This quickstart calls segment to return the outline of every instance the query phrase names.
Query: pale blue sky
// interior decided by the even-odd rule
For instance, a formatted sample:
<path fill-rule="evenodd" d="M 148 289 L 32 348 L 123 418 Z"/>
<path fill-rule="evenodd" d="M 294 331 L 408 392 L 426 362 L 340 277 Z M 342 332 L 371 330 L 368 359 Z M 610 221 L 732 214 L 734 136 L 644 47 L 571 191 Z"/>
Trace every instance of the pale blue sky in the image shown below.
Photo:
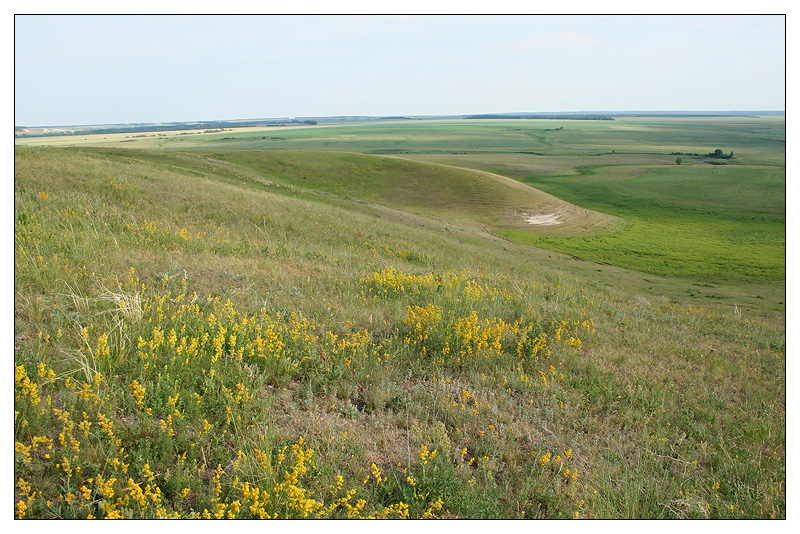
<path fill-rule="evenodd" d="M 15 125 L 31 126 L 345 115 L 422 115 L 554 111 L 708 110 L 783 110 L 785 106 L 785 17 L 779 16 L 370 16 L 48 16 L 15 16 Z"/>

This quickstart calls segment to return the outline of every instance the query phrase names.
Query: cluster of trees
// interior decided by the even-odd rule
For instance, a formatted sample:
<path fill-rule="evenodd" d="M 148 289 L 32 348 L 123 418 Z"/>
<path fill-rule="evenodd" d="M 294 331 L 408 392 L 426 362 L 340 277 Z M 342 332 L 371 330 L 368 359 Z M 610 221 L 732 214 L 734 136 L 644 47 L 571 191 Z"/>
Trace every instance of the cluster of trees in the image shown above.
<path fill-rule="evenodd" d="M 721 149 L 717 149 L 712 153 L 705 154 L 707 158 L 708 157 L 723 159 L 729 159 L 733 158 L 733 151 L 732 151 L 727 155 L 725 155 Z"/>
<path fill-rule="evenodd" d="M 722 159 L 731 159 L 735 156 L 732 150 L 729 154 L 725 154 L 722 149 L 717 149 L 713 152 L 708 153 L 702 155 L 698 153 L 692 153 L 672 152 L 671 155 L 675 155 L 700 156 L 709 158 Z M 682 158 L 678 157 L 675 161 L 679 166 L 682 162 Z"/>

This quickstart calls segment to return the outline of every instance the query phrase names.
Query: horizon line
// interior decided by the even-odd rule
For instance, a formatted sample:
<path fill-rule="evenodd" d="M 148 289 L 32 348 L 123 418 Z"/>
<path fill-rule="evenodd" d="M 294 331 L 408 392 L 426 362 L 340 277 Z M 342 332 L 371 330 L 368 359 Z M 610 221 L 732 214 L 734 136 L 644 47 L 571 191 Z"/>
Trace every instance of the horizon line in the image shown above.
<path fill-rule="evenodd" d="M 263 117 L 224 119 L 152 121 L 148 122 L 117 122 L 28 125 L 15 124 L 14 128 L 51 128 L 75 126 L 105 126 L 128 125 L 155 125 L 164 124 L 230 122 L 269 120 L 273 121 L 307 119 L 365 118 L 372 119 L 444 117 L 472 117 L 502 115 L 512 116 L 519 115 L 625 115 L 637 114 L 682 115 L 680 114 L 713 116 L 726 115 L 749 115 L 760 114 L 785 115 L 785 109 L 744 109 L 740 110 L 604 110 L 504 112 L 425 114 L 331 115 L 307 115 L 290 117 L 286 116 L 276 117 Z"/>

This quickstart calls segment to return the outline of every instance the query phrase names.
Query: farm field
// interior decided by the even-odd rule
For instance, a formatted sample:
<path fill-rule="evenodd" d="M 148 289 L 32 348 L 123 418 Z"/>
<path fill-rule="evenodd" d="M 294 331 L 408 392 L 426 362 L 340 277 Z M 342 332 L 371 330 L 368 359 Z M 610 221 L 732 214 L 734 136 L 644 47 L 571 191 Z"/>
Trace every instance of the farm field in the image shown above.
<path fill-rule="evenodd" d="M 17 145 L 40 146 L 118 146 L 126 148 L 168 148 L 183 149 L 206 148 L 298 149 L 390 154 L 448 154 L 452 152 L 514 154 L 523 152 L 557 156 L 590 156 L 611 153 L 670 155 L 663 150 L 704 153 L 723 146 L 758 159 L 752 163 L 784 165 L 785 121 L 784 117 L 621 117 L 614 120 L 490 120 L 480 119 L 381 121 L 256 128 L 237 128 L 211 133 L 196 131 L 139 133 L 135 134 L 99 134 L 80 136 L 17 138 Z"/>
<path fill-rule="evenodd" d="M 15 516 L 24 518 L 291 517 L 590 518 L 786 518 L 785 211 L 785 130 L 783 118 L 722 118 L 626 118 L 613 121 L 406 121 L 126 138 L 119 134 L 18 140 L 15 152 Z M 704 157 L 717 148 L 735 157 L 725 160 Z"/>

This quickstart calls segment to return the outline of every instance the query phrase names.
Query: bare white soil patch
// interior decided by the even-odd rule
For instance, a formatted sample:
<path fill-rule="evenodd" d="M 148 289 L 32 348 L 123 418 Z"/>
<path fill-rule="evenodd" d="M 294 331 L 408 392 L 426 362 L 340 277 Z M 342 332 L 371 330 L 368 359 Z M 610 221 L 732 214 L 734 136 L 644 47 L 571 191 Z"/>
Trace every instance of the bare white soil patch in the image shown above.
<path fill-rule="evenodd" d="M 524 218 L 527 223 L 534 225 L 539 225 L 548 226 L 561 224 L 562 222 L 559 218 L 559 213 L 550 214 L 534 215 L 524 214 Z"/>

